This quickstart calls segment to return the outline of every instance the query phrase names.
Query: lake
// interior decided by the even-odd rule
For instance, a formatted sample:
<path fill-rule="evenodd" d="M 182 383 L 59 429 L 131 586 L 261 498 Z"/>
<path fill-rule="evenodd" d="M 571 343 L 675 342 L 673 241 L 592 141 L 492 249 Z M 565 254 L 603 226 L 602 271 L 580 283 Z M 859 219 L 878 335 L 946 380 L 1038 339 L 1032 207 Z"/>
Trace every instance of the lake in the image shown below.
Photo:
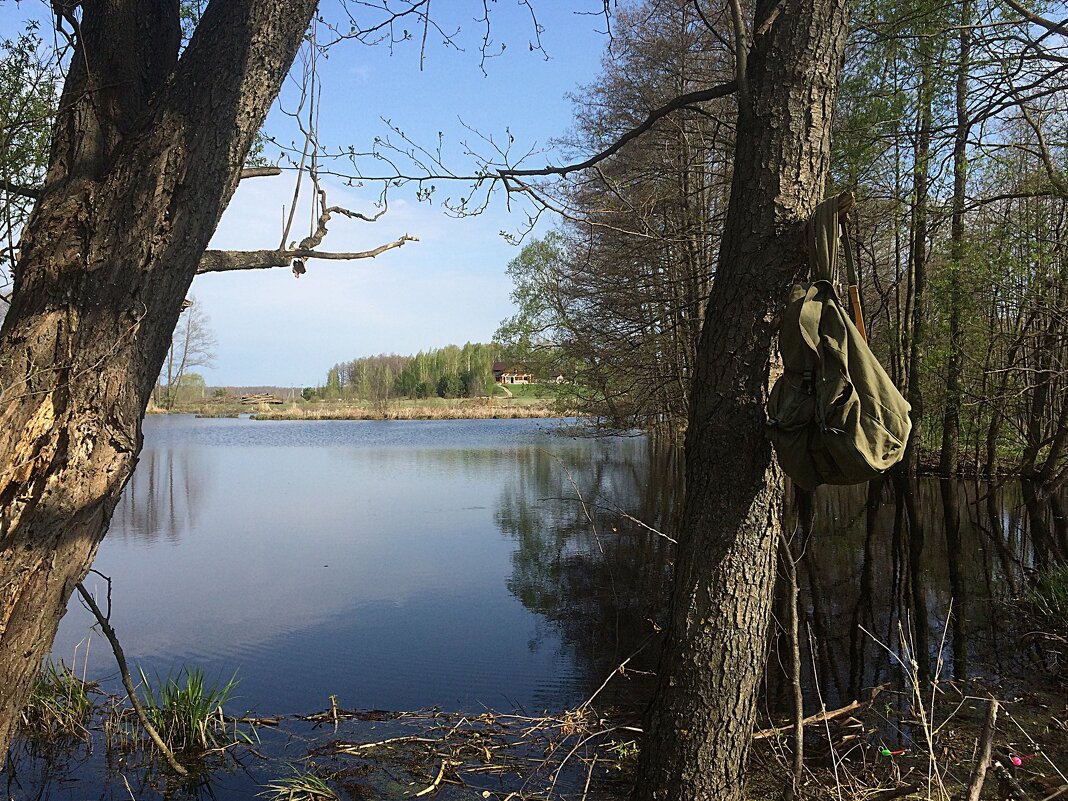
<path fill-rule="evenodd" d="M 520 420 L 267 422 L 156 415 L 145 420 L 145 446 L 94 566 L 111 579 L 112 620 L 130 663 L 160 677 L 196 665 L 212 678 L 241 680 L 229 712 L 283 715 L 322 711 L 334 695 L 342 708 L 399 711 L 431 708 L 472 715 L 491 710 L 529 715 L 572 708 L 586 699 L 623 660 L 638 653 L 597 702 L 636 714 L 649 692 L 669 580 L 675 527 L 681 483 L 679 455 L 640 436 L 601 438 L 576 436 L 575 421 Z M 815 495 L 815 520 L 798 574 L 815 660 L 806 652 L 804 681 L 810 704 L 846 702 L 900 673 L 891 652 L 907 647 L 957 677 L 1008 674 L 1036 656 L 1016 647 L 1006 600 L 1021 592 L 1033 570 L 1068 553 L 1063 501 L 1029 510 L 1017 482 L 995 488 L 959 481 L 948 498 L 934 479 L 914 486 L 920 514 L 913 531 L 889 487 L 869 495 L 865 488 L 822 489 Z M 108 690 L 120 692 L 112 655 L 88 612 L 73 599 L 54 646 L 53 659 L 76 664 Z M 38 798 L 126 798 L 120 785 L 100 779 L 100 753 L 60 779 L 39 778 L 24 762 L 20 787 L 36 787 Z M 218 781 L 211 792 L 218 798 L 250 798 L 264 773 L 248 771 Z M 777 667 L 779 654 L 766 681 L 767 710 L 787 706 L 788 684 Z M 85 582 L 103 600 L 106 582 L 92 574 Z M 277 755 L 292 746 L 287 742 L 261 748 Z"/>
<path fill-rule="evenodd" d="M 555 421 L 282 422 L 155 416 L 145 419 L 145 447 L 94 565 L 112 580 L 113 623 L 130 661 L 162 676 L 184 664 L 199 665 L 211 676 L 239 675 L 241 700 L 259 713 L 307 712 L 325 706 L 332 693 L 342 706 L 372 709 L 557 709 L 578 703 L 591 688 L 589 667 L 547 616 L 538 571 L 566 566 L 571 550 L 584 546 L 556 533 L 581 509 L 566 474 L 588 487 L 590 475 L 606 473 L 625 503 L 636 489 L 622 484 L 626 466 L 647 461 L 648 442 L 640 437 L 606 440 L 560 436 Z M 83 653 L 93 619 L 74 601 L 57 638 L 53 656 L 70 662 L 76 648 Z M 89 674 L 107 676 L 115 671 L 106 642 L 98 635 L 90 643 Z M 85 583 L 100 590 L 105 584 L 93 575 Z M 536 531 L 535 555 L 527 540 Z"/>

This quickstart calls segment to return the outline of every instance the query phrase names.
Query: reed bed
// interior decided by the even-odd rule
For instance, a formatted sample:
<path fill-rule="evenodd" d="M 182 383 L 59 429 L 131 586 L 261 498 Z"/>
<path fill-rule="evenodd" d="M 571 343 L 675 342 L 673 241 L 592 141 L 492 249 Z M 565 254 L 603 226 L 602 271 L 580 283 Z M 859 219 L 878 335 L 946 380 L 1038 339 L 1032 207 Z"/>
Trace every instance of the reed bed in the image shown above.
<path fill-rule="evenodd" d="M 261 408 L 252 415 L 255 420 L 445 420 L 555 418 L 569 416 L 546 402 L 527 403 L 512 401 L 462 401 L 438 404 L 417 403 L 382 406 L 369 405 L 291 406 L 284 408 Z"/>
<path fill-rule="evenodd" d="M 20 730 L 25 736 L 33 738 L 73 738 L 86 741 L 90 737 L 88 726 L 97 707 L 93 695 L 99 692 L 94 684 L 87 681 L 73 669 L 61 663 L 57 665 L 48 661 L 35 680 L 28 704 L 21 713 Z"/>

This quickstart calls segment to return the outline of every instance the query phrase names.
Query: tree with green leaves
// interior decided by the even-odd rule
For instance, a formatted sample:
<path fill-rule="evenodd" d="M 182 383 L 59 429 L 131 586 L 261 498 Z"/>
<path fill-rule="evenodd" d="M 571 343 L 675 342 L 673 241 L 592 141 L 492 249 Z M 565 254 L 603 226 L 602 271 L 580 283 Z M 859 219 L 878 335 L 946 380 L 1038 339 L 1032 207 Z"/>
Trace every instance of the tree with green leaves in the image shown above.
<path fill-rule="evenodd" d="M 59 73 L 54 54 L 45 48 L 36 22 L 30 22 L 19 36 L 0 41 L 0 322 L 6 313 L 10 300 L 12 270 L 17 257 L 17 243 L 47 166 L 49 132 L 58 99 Z"/>

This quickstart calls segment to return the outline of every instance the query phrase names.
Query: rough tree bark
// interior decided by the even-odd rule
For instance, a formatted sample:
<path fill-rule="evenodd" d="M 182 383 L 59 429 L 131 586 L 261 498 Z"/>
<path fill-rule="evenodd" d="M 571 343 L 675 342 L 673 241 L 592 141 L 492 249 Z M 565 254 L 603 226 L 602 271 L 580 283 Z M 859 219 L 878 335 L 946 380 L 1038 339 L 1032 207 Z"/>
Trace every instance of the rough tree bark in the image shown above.
<path fill-rule="evenodd" d="M 740 97 L 734 176 L 719 260 L 699 347 L 686 452 L 687 494 L 665 650 L 661 661 L 658 690 L 650 708 L 638 774 L 636 799 L 712 799 L 732 801 L 741 797 L 745 764 L 755 715 L 755 693 L 763 675 L 782 497 L 782 478 L 765 434 L 765 405 L 776 364 L 777 319 L 789 286 L 805 270 L 803 223 L 823 195 L 828 170 L 829 134 L 846 32 L 846 0 L 759 0 L 756 5 L 756 39 L 747 64 L 748 92 Z"/>
<path fill-rule="evenodd" d="M 294 57 L 316 4 L 315 0 L 230 0 L 210 3 L 187 49 L 179 56 L 178 0 L 86 0 L 55 127 L 47 179 L 23 234 L 11 306 L 0 332 L 0 753 L 5 752 L 33 678 L 50 646 L 72 590 L 88 569 L 141 446 L 141 419 L 187 290 L 218 221 L 237 184 L 246 153 Z"/>

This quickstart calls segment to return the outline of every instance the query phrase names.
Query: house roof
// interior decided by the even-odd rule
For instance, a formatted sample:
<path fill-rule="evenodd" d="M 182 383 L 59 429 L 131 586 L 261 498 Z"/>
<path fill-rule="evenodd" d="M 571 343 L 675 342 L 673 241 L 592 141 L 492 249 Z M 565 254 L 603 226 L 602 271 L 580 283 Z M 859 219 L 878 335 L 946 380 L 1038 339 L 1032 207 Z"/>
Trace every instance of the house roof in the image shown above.
<path fill-rule="evenodd" d="M 530 371 L 524 363 L 498 362 L 494 362 L 492 368 L 494 373 L 512 372 L 521 373 L 527 373 Z"/>

